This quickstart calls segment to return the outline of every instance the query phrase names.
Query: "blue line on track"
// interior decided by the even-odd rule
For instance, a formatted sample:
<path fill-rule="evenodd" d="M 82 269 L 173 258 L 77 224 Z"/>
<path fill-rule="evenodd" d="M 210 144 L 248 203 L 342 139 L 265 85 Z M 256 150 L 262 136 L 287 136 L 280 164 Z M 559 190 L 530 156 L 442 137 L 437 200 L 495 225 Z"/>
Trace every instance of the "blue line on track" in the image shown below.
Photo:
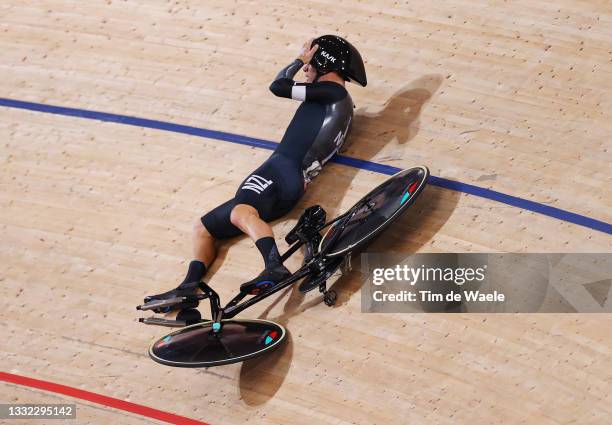
<path fill-rule="evenodd" d="M 89 119 L 168 131 L 219 140 L 271 150 L 276 149 L 277 143 L 261 139 L 224 132 L 148 119 L 94 111 L 0 98 L 0 106 Z M 606 233 L 612 235 L 612 224 L 550 206 L 509 195 L 493 190 L 435 176 L 430 176 L 429 184 L 495 201 L 530 211 Z M 395 174 L 399 168 L 359 159 L 338 155 L 331 161 L 336 163 L 387 175 Z"/>

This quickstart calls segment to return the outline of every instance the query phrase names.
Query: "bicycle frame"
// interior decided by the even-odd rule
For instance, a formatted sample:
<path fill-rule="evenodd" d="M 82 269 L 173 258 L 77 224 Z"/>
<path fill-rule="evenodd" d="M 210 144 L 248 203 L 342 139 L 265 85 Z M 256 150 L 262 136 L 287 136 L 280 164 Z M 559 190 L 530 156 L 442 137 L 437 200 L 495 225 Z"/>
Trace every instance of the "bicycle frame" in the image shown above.
<path fill-rule="evenodd" d="M 325 264 L 320 262 L 325 258 L 326 253 L 332 248 L 334 243 L 342 233 L 347 224 L 357 211 L 355 207 L 344 214 L 325 224 L 322 229 L 340 220 L 339 231 L 335 234 L 327 245 L 325 249 L 315 254 L 310 260 L 283 282 L 269 290 L 254 296 L 246 301 L 240 302 L 248 294 L 244 293 L 239 293 L 223 307 L 220 306 L 220 299 L 218 294 L 209 286 L 203 282 L 198 283 L 200 288 L 210 301 L 211 317 L 214 322 L 219 323 L 223 319 L 228 319 L 235 316 L 247 308 L 280 291 L 311 274 L 321 270 L 321 268 Z M 299 248 L 305 244 L 311 244 L 310 249 L 315 249 L 312 245 L 312 241 L 299 241 L 294 244 L 282 255 L 281 259 L 283 262 L 296 252 Z"/>

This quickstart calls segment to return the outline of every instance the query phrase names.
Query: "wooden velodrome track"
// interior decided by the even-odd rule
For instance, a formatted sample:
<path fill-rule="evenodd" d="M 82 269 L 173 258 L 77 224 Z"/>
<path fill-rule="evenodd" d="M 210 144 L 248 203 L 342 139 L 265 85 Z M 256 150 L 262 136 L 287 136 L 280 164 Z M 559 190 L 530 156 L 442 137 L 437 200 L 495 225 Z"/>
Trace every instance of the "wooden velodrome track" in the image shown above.
<path fill-rule="evenodd" d="M 362 280 L 357 270 L 337 282 L 340 302 L 331 309 L 315 294 L 285 293 L 246 312 L 249 317 L 272 317 L 288 327 L 291 338 L 282 350 L 259 360 L 212 369 L 173 369 L 151 362 L 145 353 L 149 344 L 166 330 L 137 324 L 134 306 L 147 294 L 166 290 L 181 279 L 190 256 L 191 224 L 205 211 L 231 196 L 243 177 L 270 154 L 267 150 L 169 131 L 10 107 L 0 107 L 0 319 L 2 324 L 1 371 L 61 384 L 214 424 L 609 424 L 612 413 L 612 319 L 604 315 L 455 315 L 361 314 L 359 290 Z M 77 1 L 4 0 L 0 5 L 0 98 L 146 118 L 278 142 L 298 103 L 273 97 L 267 86 L 278 70 L 292 59 L 304 39 L 328 32 L 348 36 L 366 58 L 369 86 L 348 86 L 358 108 L 346 156 L 398 167 L 427 164 L 435 176 L 484 187 L 607 223 L 612 222 L 612 7 L 608 2 L 546 1 L 360 2 Z M 461 192 L 430 186 L 412 209 L 368 250 L 404 252 L 611 252 L 611 234 Z M 273 225 L 279 240 L 291 228 L 303 208 L 318 202 L 333 216 L 387 177 L 378 173 L 331 163 L 289 218 Z M 127 424 L 157 422 L 150 417 L 14 383 L 1 382 L 0 402 L 78 402 L 77 423 Z M 208 280 L 226 298 L 261 269 L 261 258 L 247 238 L 225 247 Z"/>

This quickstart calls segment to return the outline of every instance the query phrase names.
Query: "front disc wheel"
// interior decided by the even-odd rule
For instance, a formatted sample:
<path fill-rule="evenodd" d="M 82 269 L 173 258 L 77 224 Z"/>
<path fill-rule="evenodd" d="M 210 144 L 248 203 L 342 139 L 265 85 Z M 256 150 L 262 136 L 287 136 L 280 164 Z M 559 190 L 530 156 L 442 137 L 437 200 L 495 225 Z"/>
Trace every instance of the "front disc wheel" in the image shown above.
<path fill-rule="evenodd" d="M 169 334 L 153 343 L 149 350 L 149 355 L 154 361 L 168 366 L 179 367 L 210 367 L 240 362 L 266 354 L 277 348 L 284 340 L 286 336 L 286 331 L 284 327 L 274 322 L 258 319 L 250 320 L 221 320 L 221 330 L 217 331 L 213 330 L 213 322 L 200 323 L 185 327 Z"/>

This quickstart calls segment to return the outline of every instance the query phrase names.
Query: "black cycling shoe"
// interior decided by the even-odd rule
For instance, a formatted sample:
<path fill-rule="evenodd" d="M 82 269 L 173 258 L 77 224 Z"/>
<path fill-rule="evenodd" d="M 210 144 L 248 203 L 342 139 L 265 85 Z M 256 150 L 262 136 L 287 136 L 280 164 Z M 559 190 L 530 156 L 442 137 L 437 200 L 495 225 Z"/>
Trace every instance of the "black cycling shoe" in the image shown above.
<path fill-rule="evenodd" d="M 292 274 L 283 264 L 276 264 L 265 269 L 259 276 L 252 280 L 241 285 L 240 291 L 249 295 L 257 295 L 270 289 L 276 286 L 285 280 L 289 278 Z"/>
<path fill-rule="evenodd" d="M 148 296 L 144 297 L 144 303 L 146 304 L 158 301 L 170 300 L 180 298 L 184 298 L 184 299 L 173 304 L 153 309 L 154 312 L 159 313 L 167 313 L 173 311 L 184 309 L 196 308 L 199 304 L 199 300 L 203 296 L 198 292 L 199 286 L 198 287 L 199 282 L 191 282 L 189 283 L 183 283 L 176 288 L 160 294 Z"/>

